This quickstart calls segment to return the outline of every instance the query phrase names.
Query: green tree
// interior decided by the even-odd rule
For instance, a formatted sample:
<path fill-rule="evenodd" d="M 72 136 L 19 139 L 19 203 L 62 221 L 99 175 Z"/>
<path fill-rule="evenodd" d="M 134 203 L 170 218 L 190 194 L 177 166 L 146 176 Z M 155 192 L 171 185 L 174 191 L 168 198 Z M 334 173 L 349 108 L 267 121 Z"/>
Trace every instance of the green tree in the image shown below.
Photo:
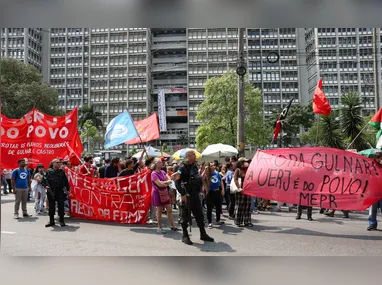
<path fill-rule="evenodd" d="M 163 144 L 162 146 L 163 152 L 167 152 L 166 153 L 171 151 L 169 147 L 168 148 L 167 144 Z"/>
<path fill-rule="evenodd" d="M 279 141 L 282 146 L 287 147 L 291 146 L 295 147 L 301 144 L 301 140 L 299 137 L 301 128 L 308 129 L 313 125 L 314 121 L 314 116 L 311 105 L 306 105 L 296 104 L 291 107 L 287 116 L 283 123 L 282 128 L 282 132 L 279 136 Z M 271 117 L 268 121 L 269 129 L 273 130 L 278 117 L 281 111 L 279 110 L 274 110 Z"/>
<path fill-rule="evenodd" d="M 369 144 L 368 144 L 364 133 L 359 134 L 363 128 L 365 124 L 364 118 L 362 116 L 362 110 L 363 106 L 361 98 L 358 93 L 352 92 L 346 94 L 341 97 L 341 103 L 343 107 L 340 110 L 340 118 L 343 134 L 347 143 L 354 142 L 350 147 L 358 150 L 359 151 L 369 148 Z"/>
<path fill-rule="evenodd" d="M 90 105 L 84 105 L 83 107 L 79 109 L 79 127 L 82 128 L 87 121 L 90 120 L 92 121 L 93 125 L 94 126 L 99 129 L 100 129 L 103 127 L 103 123 L 101 119 L 100 118 L 102 115 L 102 113 L 98 112 L 95 111 L 93 105 L 89 106 Z"/>
<path fill-rule="evenodd" d="M 197 114 L 197 119 L 201 124 L 197 130 L 196 143 L 198 149 L 202 149 L 210 144 L 219 143 L 228 144 L 237 147 L 237 109 L 238 99 L 237 101 L 238 88 L 237 83 L 238 77 L 235 71 L 230 70 L 218 77 L 209 78 L 204 85 L 204 93 L 205 99 L 199 106 Z M 263 114 L 260 90 L 254 88 L 253 85 L 245 81 L 245 126 L 246 142 L 255 146 L 259 146 L 267 144 L 270 137 L 270 132 L 263 123 Z"/>
<path fill-rule="evenodd" d="M 87 146 L 87 152 L 89 153 L 93 153 L 95 144 L 98 143 L 103 143 L 104 139 L 100 133 L 99 129 L 95 126 L 94 125 L 92 120 L 87 120 L 81 129 L 81 139 Z"/>
<path fill-rule="evenodd" d="M 50 87 L 41 81 L 41 76 L 37 69 L 31 65 L 27 65 L 16 59 L 0 59 L 0 91 L 2 94 L 2 113 L 10 118 L 20 118 L 33 108 L 37 108 L 39 111 L 53 116 L 64 115 L 63 111 L 59 110 L 58 105 L 58 97 L 57 90 Z"/>
<path fill-rule="evenodd" d="M 338 116 L 338 111 L 333 111 L 330 116 L 323 116 L 323 115 L 319 117 L 319 123 L 314 123 L 312 127 L 302 136 L 302 142 L 306 144 L 316 145 L 317 140 L 317 145 L 322 146 L 341 149 L 345 148 L 344 142 L 344 138 L 342 132 L 342 130 Z M 317 126 L 318 128 L 318 134 L 317 131 Z"/>
<path fill-rule="evenodd" d="M 133 156 L 134 155 L 138 152 L 138 148 L 137 150 L 136 146 L 132 146 L 134 147 L 129 151 L 129 155 Z"/>
<path fill-rule="evenodd" d="M 371 126 L 369 124 L 364 131 L 366 143 L 367 142 L 371 147 L 375 147 L 377 143 L 376 136 L 377 130 Z M 364 125 L 368 124 L 368 123 L 372 118 L 375 115 L 373 114 L 363 118 L 364 120 Z"/>

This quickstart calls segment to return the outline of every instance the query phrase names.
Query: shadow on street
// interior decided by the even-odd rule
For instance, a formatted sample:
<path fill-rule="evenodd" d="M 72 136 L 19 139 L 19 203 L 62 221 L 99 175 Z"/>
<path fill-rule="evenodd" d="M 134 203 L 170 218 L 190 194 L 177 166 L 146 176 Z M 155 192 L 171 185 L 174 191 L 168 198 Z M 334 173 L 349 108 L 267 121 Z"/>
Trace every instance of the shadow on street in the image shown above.
<path fill-rule="evenodd" d="M 280 234 L 303 235 L 310 236 L 322 237 L 337 238 L 349 239 L 364 240 L 381 240 L 382 242 L 382 236 L 376 236 L 360 235 L 356 235 L 336 234 L 332 234 L 315 231 L 304 229 L 298 228 L 294 228 L 292 229 L 284 230 L 277 232 L 273 233 Z"/>

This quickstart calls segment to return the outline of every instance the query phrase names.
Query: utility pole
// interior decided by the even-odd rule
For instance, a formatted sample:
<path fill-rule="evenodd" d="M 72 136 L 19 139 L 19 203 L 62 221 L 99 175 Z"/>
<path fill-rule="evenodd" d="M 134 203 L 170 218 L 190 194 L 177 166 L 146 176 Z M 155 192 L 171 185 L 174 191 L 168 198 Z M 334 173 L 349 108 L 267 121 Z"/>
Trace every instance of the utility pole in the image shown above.
<path fill-rule="evenodd" d="M 380 74 L 378 66 L 379 66 L 379 51 L 377 41 L 378 43 L 377 39 L 378 37 L 377 28 L 373 28 L 373 44 L 374 64 L 374 72 L 375 84 L 376 104 L 377 111 L 381 108 L 380 103 Z"/>
<path fill-rule="evenodd" d="M 238 53 L 239 51 L 239 58 L 240 62 L 238 67 L 236 71 L 238 75 L 238 120 L 237 133 L 238 155 L 240 157 L 245 157 L 245 139 L 244 120 L 245 116 L 244 109 L 244 77 L 246 73 L 244 58 L 244 34 L 245 28 L 239 28 L 238 46 L 239 48 Z"/>

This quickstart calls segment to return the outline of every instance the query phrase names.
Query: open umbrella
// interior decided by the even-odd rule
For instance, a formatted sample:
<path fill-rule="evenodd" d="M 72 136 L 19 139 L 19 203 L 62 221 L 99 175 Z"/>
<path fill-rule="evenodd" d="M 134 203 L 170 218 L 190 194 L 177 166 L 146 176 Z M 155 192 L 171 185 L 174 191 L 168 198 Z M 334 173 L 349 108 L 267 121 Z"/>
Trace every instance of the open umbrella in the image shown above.
<path fill-rule="evenodd" d="M 156 149 L 152 147 L 147 147 L 146 150 L 146 156 L 149 157 L 162 157 L 162 156 L 166 157 L 170 157 L 170 155 L 166 153 L 161 154 L 163 153 L 158 149 Z M 137 158 L 140 158 L 142 154 L 143 151 L 141 151 L 132 156 L 134 157 Z"/>
<path fill-rule="evenodd" d="M 214 157 L 218 157 L 220 161 L 220 158 L 221 156 L 226 157 L 235 156 L 238 154 L 238 150 L 230 145 L 222 144 L 220 143 L 218 144 L 209 145 L 202 153 L 203 156 Z"/>
<path fill-rule="evenodd" d="M 194 149 L 189 148 L 185 148 L 180 150 L 179 150 L 172 155 L 172 158 L 176 160 L 181 160 L 186 158 L 186 153 L 191 150 L 195 152 L 197 160 L 203 156 L 199 152 Z"/>
<path fill-rule="evenodd" d="M 357 153 L 359 154 L 366 157 L 370 158 L 374 158 L 376 152 L 380 152 L 381 150 L 379 149 L 374 148 L 370 149 L 367 149 Z"/>

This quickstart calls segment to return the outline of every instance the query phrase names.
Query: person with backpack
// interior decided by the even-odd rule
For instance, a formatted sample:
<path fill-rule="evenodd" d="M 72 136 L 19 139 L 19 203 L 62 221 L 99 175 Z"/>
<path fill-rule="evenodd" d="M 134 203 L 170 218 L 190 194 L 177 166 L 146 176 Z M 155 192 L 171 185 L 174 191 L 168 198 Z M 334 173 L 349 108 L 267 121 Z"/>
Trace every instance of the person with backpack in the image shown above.
<path fill-rule="evenodd" d="M 19 220 L 19 214 L 20 202 L 22 207 L 23 217 L 32 217 L 28 213 L 27 208 L 28 194 L 31 190 L 31 176 L 29 171 L 26 167 L 26 161 L 27 160 L 23 159 L 18 160 L 19 168 L 16 168 L 12 173 L 11 185 L 12 185 L 13 192 L 15 196 L 14 218 Z"/>

